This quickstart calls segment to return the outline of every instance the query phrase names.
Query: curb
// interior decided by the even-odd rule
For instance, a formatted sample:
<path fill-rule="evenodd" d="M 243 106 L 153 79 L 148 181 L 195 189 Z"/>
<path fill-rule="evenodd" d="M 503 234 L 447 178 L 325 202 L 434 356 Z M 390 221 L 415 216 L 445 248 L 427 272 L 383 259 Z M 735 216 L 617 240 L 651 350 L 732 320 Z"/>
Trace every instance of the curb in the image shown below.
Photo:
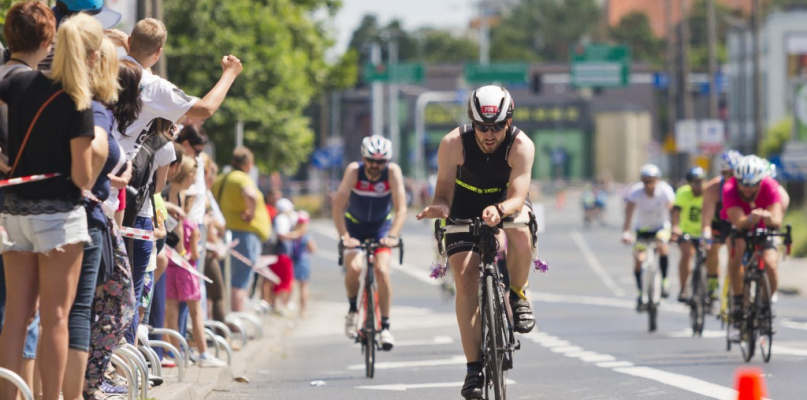
<path fill-rule="evenodd" d="M 192 365 L 185 373 L 184 380 L 180 382 L 177 377 L 178 370 L 174 368 L 167 370 L 172 374 L 164 377 L 165 383 L 149 391 L 149 398 L 164 400 L 204 400 L 212 391 L 223 390 L 232 382 L 238 378 L 244 378 L 249 381 L 249 368 L 255 361 L 268 358 L 272 354 L 277 352 L 277 347 L 289 329 L 295 324 L 295 320 L 274 316 L 259 316 L 263 322 L 264 335 L 261 339 L 249 341 L 245 347 L 237 351 L 233 351 L 232 365 L 224 368 L 202 368 Z M 221 359 L 226 359 L 226 355 L 222 355 Z"/>

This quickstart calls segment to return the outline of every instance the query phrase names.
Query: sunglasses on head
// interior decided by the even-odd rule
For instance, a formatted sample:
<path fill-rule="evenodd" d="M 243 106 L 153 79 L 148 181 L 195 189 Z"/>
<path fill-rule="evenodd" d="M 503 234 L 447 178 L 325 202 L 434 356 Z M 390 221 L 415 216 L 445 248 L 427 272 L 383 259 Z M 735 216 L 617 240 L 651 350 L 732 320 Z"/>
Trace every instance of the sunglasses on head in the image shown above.
<path fill-rule="evenodd" d="M 364 160 L 366 164 L 383 165 L 387 163 L 387 160 L 382 160 L 384 159 L 379 160 L 375 159 L 365 158 Z"/>
<path fill-rule="evenodd" d="M 507 124 L 506 120 L 502 122 L 488 125 L 475 123 L 473 124 L 476 130 L 480 132 L 485 133 L 489 131 L 496 132 L 503 130 Z"/>

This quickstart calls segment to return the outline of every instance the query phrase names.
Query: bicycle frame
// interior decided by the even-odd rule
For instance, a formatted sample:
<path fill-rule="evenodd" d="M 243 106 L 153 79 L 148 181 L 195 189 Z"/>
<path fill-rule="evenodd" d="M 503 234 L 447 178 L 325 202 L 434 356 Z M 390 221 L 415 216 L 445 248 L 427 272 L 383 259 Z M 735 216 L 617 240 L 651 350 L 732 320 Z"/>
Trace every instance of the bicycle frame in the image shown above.
<path fill-rule="evenodd" d="M 383 246 L 374 240 L 367 239 L 354 249 L 361 249 L 365 257 L 363 287 L 359 293 L 361 298 L 359 302 L 360 306 L 356 342 L 362 344 L 362 351 L 365 355 L 366 377 L 373 378 L 374 374 L 375 354 L 379 347 L 376 335 L 381 329 L 381 320 L 380 307 L 378 299 L 377 283 L 375 279 L 375 251 Z M 338 264 L 342 265 L 344 252 L 346 248 L 340 239 L 338 246 L 339 253 Z M 403 241 L 399 239 L 398 245 L 394 246 L 399 248 L 399 264 L 403 259 Z"/>
<path fill-rule="evenodd" d="M 661 300 L 661 287 L 662 283 L 661 276 L 655 261 L 659 239 L 654 234 L 639 234 L 635 242 L 639 245 L 634 251 L 638 253 L 645 252 L 645 257 L 641 264 L 641 268 L 643 284 L 642 296 L 643 300 L 646 305 L 648 314 L 648 328 L 649 332 L 654 332 L 657 327 L 657 310 Z"/>

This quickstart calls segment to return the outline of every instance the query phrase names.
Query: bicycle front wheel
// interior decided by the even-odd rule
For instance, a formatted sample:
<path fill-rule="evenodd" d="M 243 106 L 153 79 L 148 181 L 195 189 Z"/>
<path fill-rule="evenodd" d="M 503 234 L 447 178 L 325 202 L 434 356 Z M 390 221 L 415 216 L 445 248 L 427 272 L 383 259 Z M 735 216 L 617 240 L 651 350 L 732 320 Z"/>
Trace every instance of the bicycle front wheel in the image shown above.
<path fill-rule="evenodd" d="M 693 331 L 693 336 L 701 336 L 704 328 L 707 303 L 707 290 L 706 286 L 707 282 L 704 272 L 704 267 L 701 265 L 696 265 L 691 281 L 690 317 L 691 326 Z"/>
<path fill-rule="evenodd" d="M 485 305 L 487 337 L 487 367 L 489 373 L 488 380 L 493 389 L 496 400 L 501 400 L 505 399 L 505 388 L 503 364 L 504 358 L 504 346 L 500 318 L 497 313 L 501 300 L 494 285 L 494 280 L 492 276 L 485 276 L 485 292 L 486 298 Z"/>
<path fill-rule="evenodd" d="M 366 303 L 366 317 L 364 323 L 364 335 L 363 350 L 365 354 L 366 377 L 370 378 L 374 378 L 374 368 L 376 345 L 375 346 L 376 324 L 376 293 L 371 286 L 365 291 Z"/>
<path fill-rule="evenodd" d="M 766 274 L 762 274 L 759 284 L 759 294 L 757 297 L 757 309 L 760 311 L 757 313 L 758 327 L 758 343 L 764 362 L 769 362 L 771 357 L 772 344 L 773 340 L 773 314 L 772 305 L 770 301 L 771 293 L 768 278 Z"/>
<path fill-rule="evenodd" d="M 759 296 L 759 287 L 757 279 L 749 279 L 745 281 L 744 294 L 744 303 L 745 310 L 742 323 L 740 329 L 740 335 L 741 341 L 740 345 L 744 361 L 749 363 L 753 356 L 757 339 L 757 331 L 756 327 L 757 319 L 757 300 Z M 751 265 L 747 268 L 756 268 L 756 265 Z"/>

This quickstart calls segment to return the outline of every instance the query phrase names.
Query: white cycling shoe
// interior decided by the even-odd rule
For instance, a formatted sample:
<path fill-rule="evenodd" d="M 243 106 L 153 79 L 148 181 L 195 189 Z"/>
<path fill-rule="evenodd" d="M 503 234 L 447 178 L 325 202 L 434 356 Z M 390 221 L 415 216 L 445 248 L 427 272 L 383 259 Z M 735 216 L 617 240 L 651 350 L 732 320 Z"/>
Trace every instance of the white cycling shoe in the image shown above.
<path fill-rule="evenodd" d="M 355 339 L 357 336 L 357 326 L 356 328 L 357 323 L 358 313 L 356 312 L 349 312 L 345 318 L 345 335 L 350 339 Z"/>
<path fill-rule="evenodd" d="M 382 329 L 379 334 L 379 342 L 383 350 L 388 351 L 392 349 L 394 345 L 394 338 L 389 329 Z"/>

